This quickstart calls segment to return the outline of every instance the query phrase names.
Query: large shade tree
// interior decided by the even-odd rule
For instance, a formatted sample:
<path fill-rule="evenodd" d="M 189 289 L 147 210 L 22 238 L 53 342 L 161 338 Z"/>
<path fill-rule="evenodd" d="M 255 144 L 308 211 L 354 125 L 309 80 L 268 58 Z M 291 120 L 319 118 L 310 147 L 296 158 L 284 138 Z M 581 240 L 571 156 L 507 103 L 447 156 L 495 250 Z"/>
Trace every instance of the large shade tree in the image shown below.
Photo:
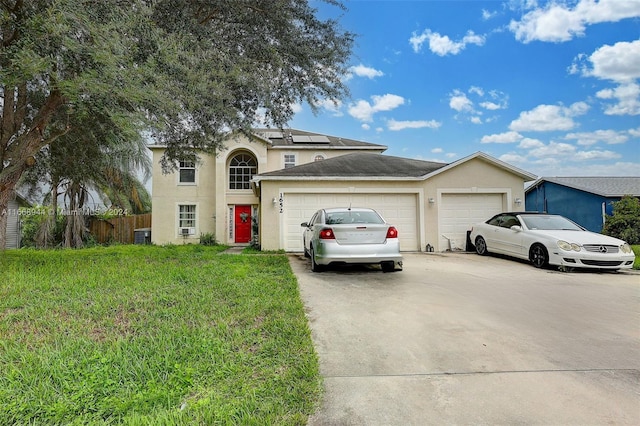
<path fill-rule="evenodd" d="M 38 152 L 72 131 L 78 115 L 85 117 L 95 112 L 106 117 L 125 134 L 146 132 L 167 146 L 163 162 L 164 171 L 174 168 L 177 160 L 195 158 L 198 152 L 216 153 L 229 130 L 249 131 L 259 113 L 265 125 L 281 127 L 292 117 L 295 103 L 306 102 L 313 108 L 323 99 L 338 100 L 348 94 L 343 80 L 354 39 L 354 34 L 343 30 L 334 19 L 320 19 L 306 0 L 103 0 L 96 2 L 77 0 L 1 0 L 0 8 L 0 213 L 5 212 L 20 177 L 35 163 Z M 5 246 L 7 214 L 0 215 L 0 249 Z M 325 0 L 330 4 L 343 9 L 339 1 Z"/>

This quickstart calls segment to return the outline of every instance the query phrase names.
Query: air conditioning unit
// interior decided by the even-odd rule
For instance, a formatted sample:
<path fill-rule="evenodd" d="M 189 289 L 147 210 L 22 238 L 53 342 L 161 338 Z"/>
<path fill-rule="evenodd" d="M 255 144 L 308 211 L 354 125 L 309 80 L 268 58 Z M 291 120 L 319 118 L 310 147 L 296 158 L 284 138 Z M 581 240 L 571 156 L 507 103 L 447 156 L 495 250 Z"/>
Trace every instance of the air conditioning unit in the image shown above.
<path fill-rule="evenodd" d="M 189 227 L 182 227 L 184 228 L 180 228 L 180 235 L 182 235 L 184 237 L 195 234 L 195 228 Z"/>

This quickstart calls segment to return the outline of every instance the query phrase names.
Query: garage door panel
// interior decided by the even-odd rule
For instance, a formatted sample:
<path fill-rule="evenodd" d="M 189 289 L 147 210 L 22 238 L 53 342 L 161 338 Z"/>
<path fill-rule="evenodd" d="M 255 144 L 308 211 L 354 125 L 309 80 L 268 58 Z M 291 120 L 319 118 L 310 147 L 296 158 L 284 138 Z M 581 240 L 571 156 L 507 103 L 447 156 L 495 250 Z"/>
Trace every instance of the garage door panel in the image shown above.
<path fill-rule="evenodd" d="M 503 194 L 499 193 L 479 194 L 475 193 L 473 194 L 443 194 L 441 199 L 439 235 L 440 249 L 447 249 L 451 243 L 451 248 L 465 249 L 466 245 L 466 234 L 473 224 L 484 221 L 503 210 Z"/>
<path fill-rule="evenodd" d="M 321 208 L 340 207 L 369 207 L 375 209 L 390 223 L 397 227 L 400 237 L 401 250 L 418 250 L 417 203 L 416 194 L 338 194 L 334 193 L 302 194 L 289 193 L 284 195 L 284 247 L 286 251 L 302 251 L 302 230 L 300 223 L 309 220 L 315 211 Z M 301 211 L 308 213 L 305 217 L 301 218 Z"/>

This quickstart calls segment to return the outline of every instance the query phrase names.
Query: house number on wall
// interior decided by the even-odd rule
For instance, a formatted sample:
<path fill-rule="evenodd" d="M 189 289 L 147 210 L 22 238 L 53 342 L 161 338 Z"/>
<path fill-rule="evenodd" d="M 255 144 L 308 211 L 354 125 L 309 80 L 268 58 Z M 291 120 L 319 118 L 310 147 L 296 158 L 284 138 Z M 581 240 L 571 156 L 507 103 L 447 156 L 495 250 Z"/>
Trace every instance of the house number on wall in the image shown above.
<path fill-rule="evenodd" d="M 283 197 L 283 193 L 280 193 L 279 196 L 279 201 L 278 199 L 279 205 L 279 213 L 283 213 L 283 206 L 284 202 Z"/>

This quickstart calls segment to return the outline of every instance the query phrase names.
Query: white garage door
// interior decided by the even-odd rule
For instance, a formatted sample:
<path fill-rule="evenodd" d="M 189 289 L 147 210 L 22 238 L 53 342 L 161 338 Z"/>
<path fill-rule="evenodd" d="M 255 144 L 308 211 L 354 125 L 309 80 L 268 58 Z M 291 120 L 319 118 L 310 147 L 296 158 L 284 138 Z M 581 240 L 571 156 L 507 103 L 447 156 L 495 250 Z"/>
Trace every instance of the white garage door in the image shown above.
<path fill-rule="evenodd" d="M 460 249 L 464 250 L 466 247 L 466 235 L 468 230 L 470 230 L 473 224 L 485 221 L 494 215 L 503 211 L 503 194 L 489 193 L 491 194 L 459 194 L 443 194 L 440 208 L 439 227 L 439 246 L 441 250 L 452 249 Z"/>
<path fill-rule="evenodd" d="M 406 251 L 418 250 L 419 243 L 418 239 L 417 208 L 416 194 L 358 194 L 314 193 L 308 194 L 284 193 L 283 217 L 284 247 L 286 251 L 299 252 L 303 250 L 302 243 L 302 228 L 300 224 L 309 220 L 314 213 L 320 208 L 341 207 L 370 207 L 377 211 L 391 224 L 397 227 L 399 233 L 401 250 Z"/>

